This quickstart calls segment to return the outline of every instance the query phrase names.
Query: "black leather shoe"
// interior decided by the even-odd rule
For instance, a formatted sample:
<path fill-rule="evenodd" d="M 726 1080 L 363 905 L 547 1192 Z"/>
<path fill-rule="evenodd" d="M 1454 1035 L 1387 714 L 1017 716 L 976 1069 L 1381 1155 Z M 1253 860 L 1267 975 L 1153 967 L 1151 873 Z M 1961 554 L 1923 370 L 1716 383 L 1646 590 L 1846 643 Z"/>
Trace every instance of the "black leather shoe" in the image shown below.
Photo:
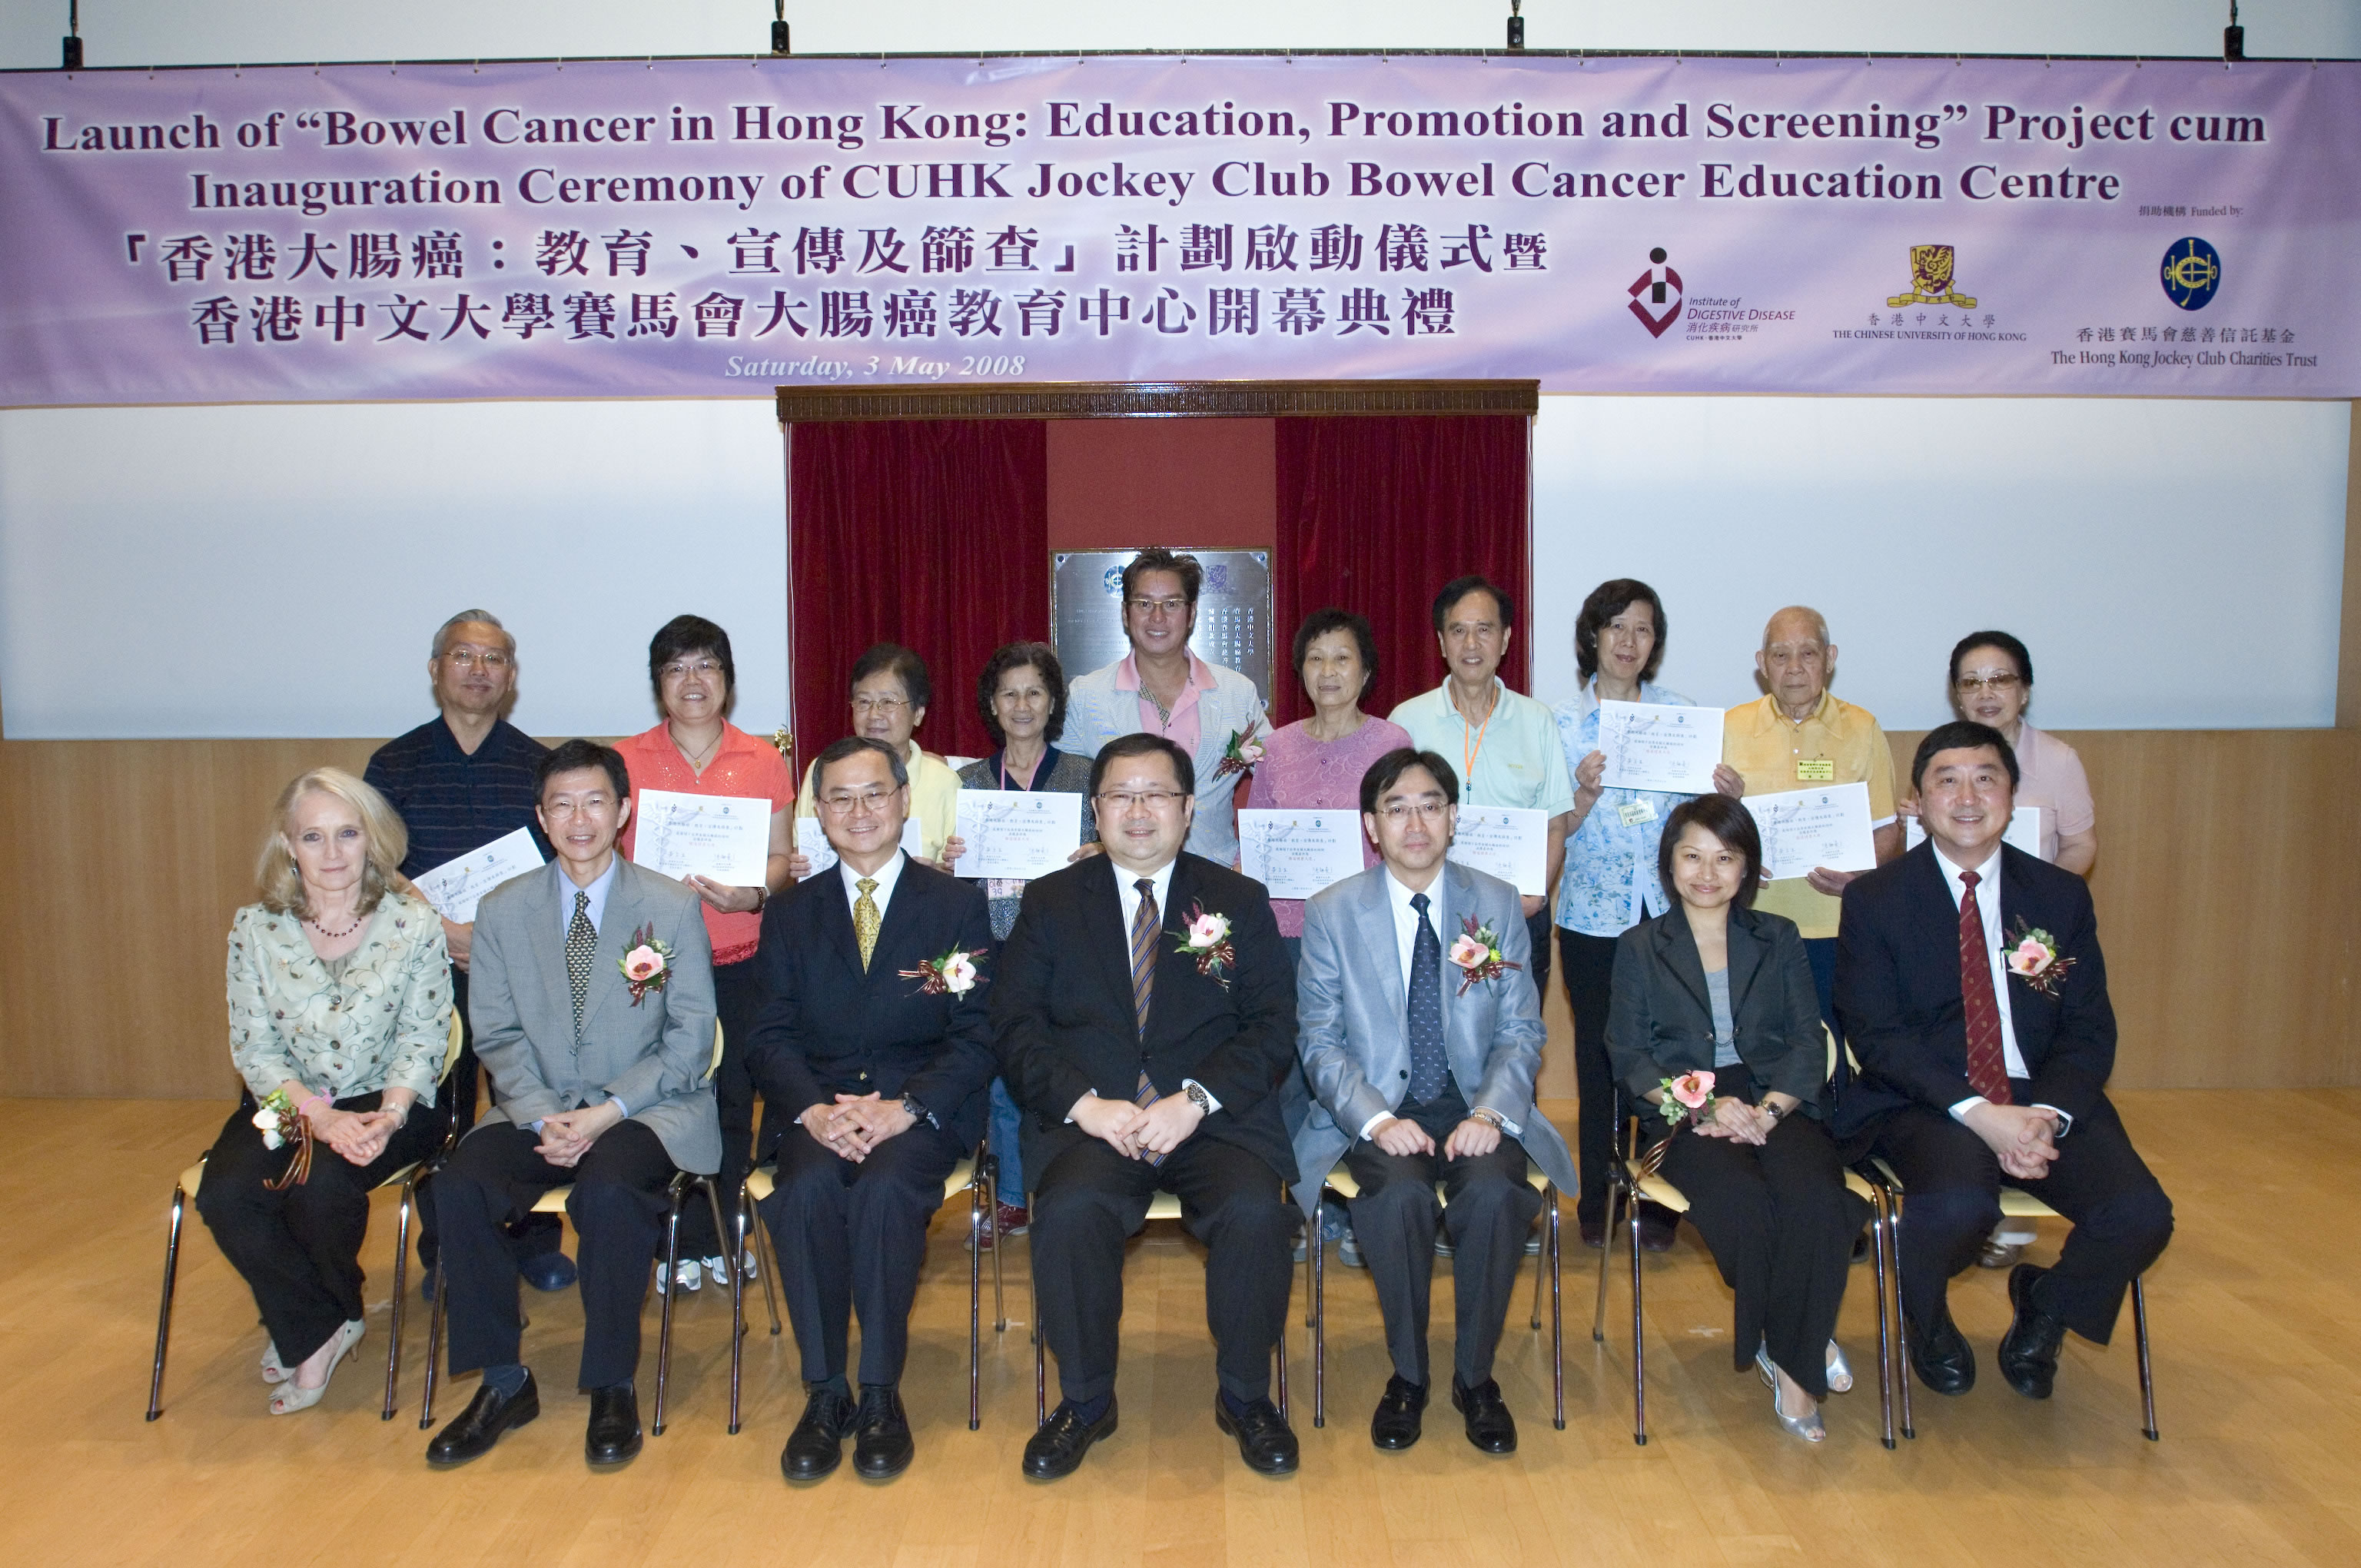
<path fill-rule="evenodd" d="M 1653 1204 L 1642 1205 L 1639 1224 L 1640 1245 L 1648 1253 L 1660 1254 L 1670 1251 L 1675 1244 L 1679 1221 L 1678 1214 Z"/>
<path fill-rule="evenodd" d="M 806 1409 L 782 1451 L 781 1466 L 785 1478 L 791 1482 L 818 1480 L 831 1473 L 841 1461 L 841 1440 L 852 1431 L 858 1409 L 851 1398 L 819 1385 L 811 1389 Z"/>
<path fill-rule="evenodd" d="M 1021 1468 L 1027 1477 L 1044 1480 L 1060 1479 L 1075 1472 L 1092 1445 L 1116 1431 L 1118 1412 L 1116 1403 L 1111 1397 L 1105 1412 L 1095 1423 L 1083 1422 L 1071 1400 L 1061 1401 L 1026 1444 Z"/>
<path fill-rule="evenodd" d="M 2040 1310 L 2034 1302 L 2034 1287 L 2048 1270 L 2040 1266 L 2020 1264 L 2012 1270 L 2007 1283 L 2015 1318 L 1999 1344 L 1998 1360 L 2004 1377 L 2016 1392 L 2030 1398 L 2044 1399 L 2050 1398 L 2065 1327 L 2061 1320 Z"/>
<path fill-rule="evenodd" d="M 1244 1463 L 1258 1473 L 1268 1475 L 1291 1475 L 1298 1467 L 1300 1454 L 1297 1438 L 1270 1399 L 1259 1398 L 1248 1402 L 1243 1412 L 1233 1416 L 1225 1400 L 1218 1393 L 1214 1403 L 1218 1429 L 1236 1439 Z"/>
<path fill-rule="evenodd" d="M 862 1385 L 855 1420 L 853 1461 L 856 1473 L 866 1479 L 885 1480 L 898 1475 L 910 1464 L 915 1453 L 911 1431 L 895 1385 Z"/>
<path fill-rule="evenodd" d="M 1911 1363 L 1921 1381 L 1933 1391 L 1947 1395 L 1960 1395 L 1971 1389 L 1975 1380 L 1975 1365 L 1971 1348 L 1955 1325 L 1946 1307 L 1936 1323 L 1930 1326 L 1912 1321 L 1908 1326 Z"/>
<path fill-rule="evenodd" d="M 1422 1431 L 1422 1414 L 1430 1395 L 1426 1386 L 1411 1382 L 1398 1374 L 1391 1376 L 1371 1418 L 1371 1440 L 1378 1449 L 1392 1452 L 1405 1450 L 1415 1444 Z"/>
<path fill-rule="evenodd" d="M 531 1422 L 539 1415 L 537 1387 L 529 1371 L 525 1382 L 516 1394 L 504 1398 L 489 1387 L 480 1387 L 468 1407 L 431 1439 L 426 1455 L 429 1464 L 445 1468 L 470 1461 L 489 1453 L 505 1431 Z"/>
<path fill-rule="evenodd" d="M 602 1467 L 624 1464 L 640 1453 L 643 1440 L 632 1385 L 628 1382 L 615 1387 L 590 1390 L 590 1410 L 585 1439 L 586 1457 L 590 1465 Z"/>
<path fill-rule="evenodd" d="M 1496 1379 L 1488 1378 L 1472 1387 L 1464 1386 L 1455 1375 L 1452 1391 L 1453 1405 L 1463 1413 L 1468 1441 L 1482 1453 L 1499 1454 L 1512 1453 L 1517 1448 L 1517 1436 L 1514 1420 L 1505 1404 Z"/>

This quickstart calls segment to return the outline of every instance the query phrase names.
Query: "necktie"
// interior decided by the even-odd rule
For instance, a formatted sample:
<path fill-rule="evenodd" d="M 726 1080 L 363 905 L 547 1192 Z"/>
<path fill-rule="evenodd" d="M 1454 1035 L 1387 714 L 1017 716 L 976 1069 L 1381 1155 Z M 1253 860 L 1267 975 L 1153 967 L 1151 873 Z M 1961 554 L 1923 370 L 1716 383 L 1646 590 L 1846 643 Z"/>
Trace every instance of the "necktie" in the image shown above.
<path fill-rule="evenodd" d="M 1447 1082 L 1448 1064 L 1444 1045 L 1441 996 L 1441 945 L 1428 915 L 1431 901 L 1425 893 L 1413 894 L 1411 903 L 1420 921 L 1414 939 L 1407 1017 L 1411 1068 L 1409 1097 L 1414 1103 L 1427 1104 L 1442 1094 Z"/>
<path fill-rule="evenodd" d="M 2007 1079 L 1997 999 L 1991 971 L 1991 954 L 1975 890 L 1981 879 L 1975 872 L 1960 873 L 1965 892 L 1960 905 L 1960 960 L 1967 1039 L 1967 1073 L 1972 1091 L 1997 1105 L 2014 1102 Z"/>
<path fill-rule="evenodd" d="M 875 879 L 864 877 L 857 880 L 855 885 L 859 894 L 852 912 L 859 952 L 864 973 L 869 968 L 881 927 L 881 915 L 872 896 L 877 885 Z"/>
<path fill-rule="evenodd" d="M 1140 902 L 1130 932 L 1130 950 L 1136 1017 L 1144 1052 L 1146 1030 L 1149 1014 L 1158 953 L 1157 939 L 1162 926 L 1152 879 L 1143 878 L 1135 883 Z M 1142 1062 L 1137 1085 L 1136 1102 L 1143 1108 L 1153 1105 L 1160 1097 Z M 1151 1165 L 1161 1165 L 1164 1156 L 1149 1153 L 1143 1156 Z"/>
<path fill-rule="evenodd" d="M 571 994 L 575 1035 L 578 1041 L 582 1031 L 589 976 L 597 943 L 597 934 L 588 916 L 588 894 L 578 890 L 575 893 L 575 908 L 567 931 L 565 948 Z"/>

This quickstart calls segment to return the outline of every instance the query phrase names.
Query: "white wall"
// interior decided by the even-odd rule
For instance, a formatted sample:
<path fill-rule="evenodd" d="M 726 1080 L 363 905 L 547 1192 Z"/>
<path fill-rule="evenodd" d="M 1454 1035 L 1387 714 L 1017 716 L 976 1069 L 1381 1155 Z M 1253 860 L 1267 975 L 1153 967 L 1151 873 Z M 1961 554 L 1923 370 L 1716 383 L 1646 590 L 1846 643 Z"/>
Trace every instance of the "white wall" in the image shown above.
<path fill-rule="evenodd" d="M 640 650 L 655 624 L 686 608 L 721 620 L 737 642 L 742 724 L 766 729 L 783 710 L 785 674 L 780 445 L 763 400 L 0 411 L 0 712 L 8 736 L 390 733 L 424 711 L 420 650 L 443 614 L 480 600 L 510 619 L 526 645 L 522 722 L 538 733 L 614 730 L 646 722 Z M 1942 651 L 1968 621 L 1999 620 L 2036 645 L 2045 720 L 2064 725 L 2326 723 L 2333 700 L 2346 428 L 2343 404 L 1551 399 L 1536 437 L 1543 577 L 1574 594 L 1532 630 L 1543 693 L 1571 684 L 1566 627 L 1580 591 L 1609 572 L 1649 576 L 1668 595 L 1677 651 L 1669 674 L 1702 700 L 1740 697 L 1763 609 L 1811 597 L 1834 618 L 1847 655 L 1839 688 L 1901 726 L 1935 715 Z M 748 51 L 766 48 L 767 8 L 751 0 L 423 0 L 360 8 L 299 0 L 93 0 L 82 9 L 92 65 Z M 1946 10 L 1873 0 L 1660 0 L 1635 5 L 1531 0 L 1532 47 L 2209 53 L 2220 47 L 2221 0 L 1995 0 Z M 1507 7 L 1500 0 L 1196 0 L 1108 5 L 1103 0 L 910 0 L 863 7 L 790 5 L 798 50 L 1497 46 Z M 2250 52 L 2301 57 L 2361 55 L 2361 8 L 2345 0 L 2246 0 Z M 2052 528 L 2071 538 L 2052 572 L 2006 576 L 1986 592 L 1948 587 L 1946 533 L 1976 528 L 2022 539 Z M 1747 517 L 1808 534 L 1853 560 L 1874 539 L 1894 579 L 1778 576 Z M 0 5 L 0 68 L 53 67 L 64 4 Z M 1654 541 L 1609 563 L 1591 532 L 1614 518 L 1662 519 L 1618 534 Z M 1704 540 L 1731 542 L 1738 592 L 1697 571 Z M 1940 408 L 1975 438 L 1929 437 L 1920 422 Z"/>

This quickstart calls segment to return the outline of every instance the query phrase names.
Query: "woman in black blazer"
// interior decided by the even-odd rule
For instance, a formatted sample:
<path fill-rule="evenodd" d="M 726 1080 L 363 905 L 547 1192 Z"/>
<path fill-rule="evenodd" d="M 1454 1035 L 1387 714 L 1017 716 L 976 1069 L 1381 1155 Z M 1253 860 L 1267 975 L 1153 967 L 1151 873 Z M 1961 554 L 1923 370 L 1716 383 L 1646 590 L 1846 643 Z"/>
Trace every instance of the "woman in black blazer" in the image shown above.
<path fill-rule="evenodd" d="M 1795 924 L 1752 907 L 1763 864 L 1759 836 L 1751 815 L 1733 799 L 1708 794 L 1670 813 L 1659 846 L 1659 872 L 1679 905 L 1620 937 L 1614 970 L 1607 1045 L 1613 1069 L 1628 1092 L 1661 1107 L 1665 1081 L 1697 1070 L 1714 1073 L 1712 1100 L 1674 1128 L 1659 1170 L 1690 1200 L 1689 1214 L 1736 1297 L 1733 1346 L 1739 1370 L 1752 1358 L 1773 1389 L 1774 1413 L 1787 1431 L 1812 1442 L 1826 1437 L 1817 1404 L 1830 1391 L 1849 1390 L 1852 1377 L 1832 1334 L 1848 1276 L 1851 1242 L 1868 1218 L 1864 1204 L 1847 1190 L 1838 1153 L 1821 1123 L 1828 1047 L 1808 962 Z"/>

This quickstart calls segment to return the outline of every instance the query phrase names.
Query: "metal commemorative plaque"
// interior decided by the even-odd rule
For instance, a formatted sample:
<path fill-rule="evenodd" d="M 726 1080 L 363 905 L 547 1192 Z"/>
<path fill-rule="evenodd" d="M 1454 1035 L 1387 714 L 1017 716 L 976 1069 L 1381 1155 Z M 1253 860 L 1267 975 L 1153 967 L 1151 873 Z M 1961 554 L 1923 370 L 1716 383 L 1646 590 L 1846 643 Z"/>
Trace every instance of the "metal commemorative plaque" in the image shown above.
<path fill-rule="evenodd" d="M 1268 550 L 1201 549 L 1175 552 L 1194 555 L 1205 572 L 1190 648 L 1205 662 L 1235 669 L 1252 680 L 1267 704 L 1271 691 L 1273 605 Z M 1051 641 L 1069 679 L 1117 662 L 1129 652 L 1122 626 L 1120 575 L 1139 551 L 1129 548 L 1052 553 Z"/>

